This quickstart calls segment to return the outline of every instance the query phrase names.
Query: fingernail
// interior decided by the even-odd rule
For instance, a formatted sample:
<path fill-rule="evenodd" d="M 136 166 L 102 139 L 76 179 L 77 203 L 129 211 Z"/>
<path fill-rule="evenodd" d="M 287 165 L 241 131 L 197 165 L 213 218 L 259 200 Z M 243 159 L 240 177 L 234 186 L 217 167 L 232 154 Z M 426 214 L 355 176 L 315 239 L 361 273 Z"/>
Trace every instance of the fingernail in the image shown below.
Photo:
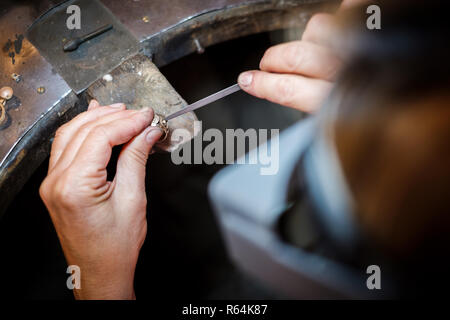
<path fill-rule="evenodd" d="M 159 128 L 155 127 L 151 127 L 150 126 L 149 131 L 146 136 L 146 138 L 147 142 L 152 143 L 154 143 L 160 139 L 163 133 L 163 131 Z"/>
<path fill-rule="evenodd" d="M 143 108 L 140 110 L 140 112 L 145 113 L 149 112 L 150 109 L 147 107 Z"/>
<path fill-rule="evenodd" d="M 110 107 L 115 108 L 122 108 L 126 106 L 122 103 L 114 103 L 116 104 L 111 104 Z"/>
<path fill-rule="evenodd" d="M 238 83 L 243 86 L 246 87 L 250 86 L 252 84 L 253 78 L 253 74 L 250 72 L 245 72 L 241 74 L 240 75 L 238 79 Z"/>

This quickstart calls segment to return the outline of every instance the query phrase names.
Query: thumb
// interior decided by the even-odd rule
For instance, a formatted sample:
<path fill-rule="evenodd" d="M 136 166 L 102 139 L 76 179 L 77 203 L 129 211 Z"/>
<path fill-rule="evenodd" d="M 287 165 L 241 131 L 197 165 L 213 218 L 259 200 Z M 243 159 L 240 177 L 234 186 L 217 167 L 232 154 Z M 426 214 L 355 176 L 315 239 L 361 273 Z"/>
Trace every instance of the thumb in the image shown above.
<path fill-rule="evenodd" d="M 146 165 L 148 156 L 155 143 L 159 140 L 162 135 L 162 130 L 156 127 L 148 127 L 141 133 L 124 146 L 119 156 L 116 174 L 116 190 L 121 194 L 130 194 L 137 195 L 142 192 L 145 192 L 145 181 Z"/>

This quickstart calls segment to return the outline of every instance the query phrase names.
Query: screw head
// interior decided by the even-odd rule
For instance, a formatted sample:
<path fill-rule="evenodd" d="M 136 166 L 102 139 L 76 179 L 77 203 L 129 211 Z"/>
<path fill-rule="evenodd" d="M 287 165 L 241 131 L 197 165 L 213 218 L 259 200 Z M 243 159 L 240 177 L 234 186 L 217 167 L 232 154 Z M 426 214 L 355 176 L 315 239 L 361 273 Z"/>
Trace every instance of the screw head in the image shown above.
<path fill-rule="evenodd" d="M 22 78 L 21 75 L 14 73 L 12 73 L 11 76 L 12 79 L 18 83 L 20 82 Z"/>
<path fill-rule="evenodd" d="M 0 89 L 0 97 L 3 99 L 8 100 L 12 98 L 13 94 L 13 89 L 11 87 L 7 87 L 7 86 Z"/>
<path fill-rule="evenodd" d="M 38 93 L 41 94 L 45 93 L 46 90 L 45 87 L 39 87 L 37 90 Z"/>

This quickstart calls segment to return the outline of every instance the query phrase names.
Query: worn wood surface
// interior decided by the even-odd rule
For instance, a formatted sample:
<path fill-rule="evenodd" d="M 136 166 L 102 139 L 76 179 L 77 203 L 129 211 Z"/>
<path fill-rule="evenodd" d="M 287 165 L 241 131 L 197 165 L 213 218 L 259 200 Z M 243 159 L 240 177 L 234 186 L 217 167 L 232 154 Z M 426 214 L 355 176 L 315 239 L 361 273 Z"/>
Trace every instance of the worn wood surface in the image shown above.
<path fill-rule="evenodd" d="M 171 85 L 149 58 L 143 55 L 138 55 L 125 61 L 117 68 L 109 74 L 96 82 L 88 88 L 87 93 L 90 98 L 95 99 L 102 105 L 107 105 L 120 102 L 125 103 L 128 109 L 141 109 L 145 107 L 151 107 L 158 115 L 166 116 L 187 106 L 187 104 Z M 157 145 L 158 150 L 170 152 L 189 140 L 176 141 L 172 141 L 171 136 L 174 129 L 183 128 L 189 131 L 192 138 L 194 135 L 194 121 L 197 119 L 193 111 L 184 115 L 169 121 L 169 135 L 165 141 Z"/>

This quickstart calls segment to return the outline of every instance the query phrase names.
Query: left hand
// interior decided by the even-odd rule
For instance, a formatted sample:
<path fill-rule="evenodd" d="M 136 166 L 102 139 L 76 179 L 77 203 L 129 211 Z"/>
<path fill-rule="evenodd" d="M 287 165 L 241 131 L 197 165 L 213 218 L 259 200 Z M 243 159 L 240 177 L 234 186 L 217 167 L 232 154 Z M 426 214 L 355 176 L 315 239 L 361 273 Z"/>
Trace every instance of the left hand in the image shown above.
<path fill-rule="evenodd" d="M 307 112 L 313 112 L 317 110 L 323 100 L 331 90 L 336 75 L 343 63 L 332 48 L 331 43 L 335 28 L 335 15 L 320 13 L 313 16 L 309 21 L 302 36 L 301 41 L 294 41 L 277 45 L 268 49 L 260 62 L 260 70 L 253 70 L 242 73 L 238 79 L 239 86 L 246 92 L 259 98 L 266 99 L 275 103 Z M 367 0 L 344 0 L 341 5 L 340 10 L 344 10 L 356 5 L 367 2 Z"/>

